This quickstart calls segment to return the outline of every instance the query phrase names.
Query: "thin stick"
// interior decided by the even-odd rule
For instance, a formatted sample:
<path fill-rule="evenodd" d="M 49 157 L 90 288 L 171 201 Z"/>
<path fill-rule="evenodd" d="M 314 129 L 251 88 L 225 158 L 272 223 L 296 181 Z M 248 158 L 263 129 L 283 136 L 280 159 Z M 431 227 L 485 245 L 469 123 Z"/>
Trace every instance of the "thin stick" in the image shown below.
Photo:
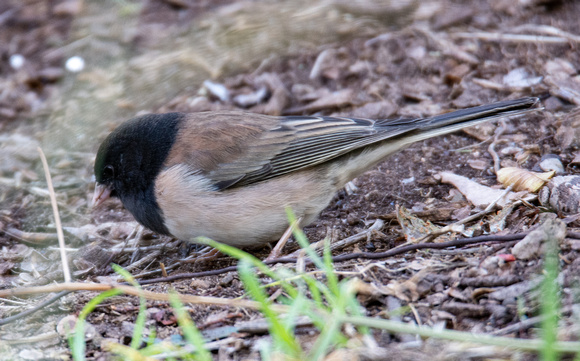
<path fill-rule="evenodd" d="M 53 211 L 59 244 L 60 253 L 61 257 L 61 261 L 63 269 L 64 279 L 66 283 L 71 283 L 71 278 L 70 269 L 68 263 L 65 246 L 64 235 L 60 218 L 58 208 L 56 197 L 48 165 L 47 160 L 44 153 L 40 147 L 37 147 L 43 165 Z"/>
<path fill-rule="evenodd" d="M 159 293 L 145 290 L 141 290 L 131 286 L 116 284 L 80 283 L 63 283 L 61 284 L 51 284 L 43 286 L 36 286 L 12 289 L 4 290 L 0 290 L 0 297 L 18 296 L 49 293 L 65 291 L 94 291 L 101 292 L 113 289 L 117 289 L 125 294 L 135 296 L 142 296 L 149 300 L 162 301 L 169 301 L 170 295 L 166 293 Z M 177 294 L 182 302 L 187 303 L 209 305 L 217 305 L 239 307 L 254 309 L 259 309 L 263 306 L 257 301 L 204 296 L 198 296 L 182 294 Z M 290 307 L 283 305 L 269 305 L 279 312 L 287 312 Z"/>
<path fill-rule="evenodd" d="M 488 148 L 488 151 L 492 157 L 494 162 L 494 172 L 497 174 L 501 166 L 501 162 L 499 156 L 495 150 L 495 146 L 496 146 L 500 136 L 501 136 L 506 129 L 505 122 L 501 121 L 500 126 L 497 130 L 492 143 L 491 142 Z"/>
<path fill-rule="evenodd" d="M 477 32 L 469 33 L 461 32 L 459 33 L 454 33 L 449 35 L 453 38 L 466 39 L 476 39 L 484 41 L 507 42 L 529 43 L 560 44 L 566 44 L 571 42 L 575 42 L 575 39 L 566 38 L 562 37 L 550 36 L 526 35 L 514 34 L 507 34 L 483 32 Z"/>
<path fill-rule="evenodd" d="M 562 30 L 553 26 L 546 25 L 527 24 L 511 29 L 515 32 L 535 32 L 568 39 L 573 42 L 580 42 L 580 36 Z"/>
<path fill-rule="evenodd" d="M 376 231 L 380 231 L 384 225 L 384 221 L 380 219 L 376 219 L 373 225 L 366 230 L 342 240 L 331 243 L 330 248 L 331 252 L 337 251 L 352 245 L 366 238 L 371 234 Z M 323 248 L 324 240 L 322 240 L 312 244 L 311 247 L 316 250 L 317 254 L 321 255 L 323 252 Z M 304 250 L 299 249 L 288 256 L 291 257 L 296 257 Z"/>
<path fill-rule="evenodd" d="M 53 242 L 59 239 L 57 235 L 53 233 L 27 232 L 23 231 L 11 227 L 7 227 L 3 232 L 12 237 L 17 238 L 21 242 L 30 244 L 35 245 L 39 245 L 43 246 L 50 242 Z"/>
<path fill-rule="evenodd" d="M 302 216 L 294 222 L 288 226 L 288 227 L 275 246 L 272 250 L 270 254 L 266 259 L 266 260 L 270 260 L 275 259 L 280 257 L 280 254 L 287 242 L 292 235 L 295 228 L 300 222 L 302 220 Z"/>

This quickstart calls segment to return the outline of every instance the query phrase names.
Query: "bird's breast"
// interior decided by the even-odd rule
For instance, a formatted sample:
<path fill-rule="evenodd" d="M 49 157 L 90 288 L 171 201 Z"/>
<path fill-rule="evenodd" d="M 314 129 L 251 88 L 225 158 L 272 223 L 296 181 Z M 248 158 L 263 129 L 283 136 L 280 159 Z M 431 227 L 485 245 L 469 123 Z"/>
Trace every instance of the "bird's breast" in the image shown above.
<path fill-rule="evenodd" d="M 306 225 L 315 220 L 320 212 L 328 205 L 336 190 L 325 175 L 313 170 L 306 170 L 245 186 L 219 191 L 213 190 L 210 181 L 202 175 L 193 173 L 186 165 L 176 165 L 160 173 L 155 182 L 155 196 L 163 215 L 165 225 L 171 234 L 179 239 L 191 241 L 196 237 L 203 236 L 237 247 L 251 247 L 277 240 L 288 226 L 286 207 L 290 207 L 297 216 L 303 218 L 302 224 Z"/>

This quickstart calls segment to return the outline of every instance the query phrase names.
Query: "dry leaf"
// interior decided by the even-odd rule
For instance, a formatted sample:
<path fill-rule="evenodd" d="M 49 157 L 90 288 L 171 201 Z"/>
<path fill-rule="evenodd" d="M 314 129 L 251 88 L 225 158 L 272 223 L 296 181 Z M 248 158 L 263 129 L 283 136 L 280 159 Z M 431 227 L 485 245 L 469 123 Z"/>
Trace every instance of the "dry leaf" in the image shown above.
<path fill-rule="evenodd" d="M 437 232 L 440 228 L 432 224 L 431 222 L 422 220 L 422 219 L 414 215 L 408 210 L 404 207 L 400 206 L 397 210 L 397 219 L 408 242 L 415 243 L 420 240 L 425 236 L 431 233 Z"/>
<path fill-rule="evenodd" d="M 508 167 L 500 169 L 497 173 L 497 180 L 505 186 L 511 186 L 516 191 L 526 190 L 532 192 L 537 192 L 544 184 L 548 182 L 550 178 L 554 176 L 555 171 L 546 172 L 542 173 L 534 172 L 515 167 Z"/>
<path fill-rule="evenodd" d="M 499 199 L 504 194 L 505 190 L 494 189 L 480 184 L 465 177 L 449 172 L 442 172 L 438 174 L 441 178 L 441 182 L 451 184 L 463 194 L 472 205 L 484 207 Z M 515 192 L 510 192 L 497 202 L 497 204 L 503 207 L 512 199 L 518 196 Z"/>

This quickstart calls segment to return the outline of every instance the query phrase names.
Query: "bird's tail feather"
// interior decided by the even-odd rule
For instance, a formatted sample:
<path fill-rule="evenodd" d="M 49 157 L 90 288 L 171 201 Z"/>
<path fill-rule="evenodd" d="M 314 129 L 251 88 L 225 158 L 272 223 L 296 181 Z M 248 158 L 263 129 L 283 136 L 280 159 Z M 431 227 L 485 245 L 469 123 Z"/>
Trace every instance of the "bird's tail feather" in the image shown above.
<path fill-rule="evenodd" d="M 504 117 L 509 117 L 522 115 L 534 111 L 538 110 L 539 98 L 535 97 L 529 97 L 518 99 L 498 102 L 494 103 L 455 111 L 423 119 L 416 123 L 417 127 L 417 133 L 413 136 L 413 141 L 415 141 L 453 132 L 457 130 Z"/>
<path fill-rule="evenodd" d="M 378 125 L 385 128 L 386 137 L 364 148 L 358 155 L 345 158 L 344 162 L 340 164 L 341 172 L 336 184 L 343 184 L 381 161 L 388 156 L 415 142 L 423 140 L 440 135 L 451 133 L 457 130 L 499 118 L 523 115 L 538 109 L 539 98 L 530 97 L 520 99 L 500 102 L 456 111 L 428 118 L 416 120 L 405 119 L 390 121 Z M 401 133 L 394 135 L 393 126 L 402 126 Z"/>

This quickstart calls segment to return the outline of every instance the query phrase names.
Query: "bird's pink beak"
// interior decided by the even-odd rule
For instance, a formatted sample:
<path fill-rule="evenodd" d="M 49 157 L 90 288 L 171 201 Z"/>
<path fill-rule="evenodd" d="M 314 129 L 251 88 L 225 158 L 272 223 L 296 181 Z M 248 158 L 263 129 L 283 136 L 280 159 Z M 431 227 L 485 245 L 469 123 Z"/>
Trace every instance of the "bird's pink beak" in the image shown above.
<path fill-rule="evenodd" d="M 92 207 L 94 208 L 100 205 L 101 204 L 110 197 L 112 190 L 111 188 L 107 186 L 102 184 L 96 183 L 93 197 L 92 202 Z"/>

